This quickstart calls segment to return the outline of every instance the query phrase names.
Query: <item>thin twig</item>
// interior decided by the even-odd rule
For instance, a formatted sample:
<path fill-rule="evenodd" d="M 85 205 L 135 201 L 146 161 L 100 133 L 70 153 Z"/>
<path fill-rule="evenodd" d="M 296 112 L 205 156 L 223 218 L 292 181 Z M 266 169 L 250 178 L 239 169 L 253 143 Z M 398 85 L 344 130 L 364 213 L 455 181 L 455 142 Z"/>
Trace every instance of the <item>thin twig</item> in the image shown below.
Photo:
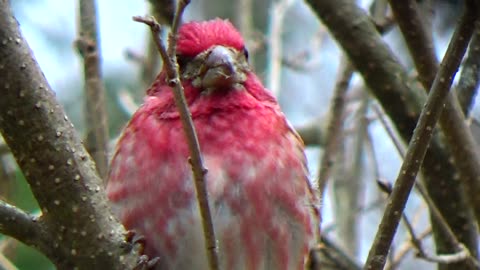
<path fill-rule="evenodd" d="M 79 29 L 79 37 L 76 43 L 80 54 L 83 58 L 84 64 L 85 95 L 87 136 L 86 143 L 87 148 L 94 160 L 98 171 L 101 177 L 105 179 L 108 165 L 108 127 L 105 96 L 105 91 L 102 79 L 100 60 L 101 58 L 97 33 L 96 4 L 94 0 L 79 0 L 79 7 L 80 22 Z"/>
<path fill-rule="evenodd" d="M 139 89 L 144 89 L 150 85 L 157 75 L 161 66 L 161 58 L 158 54 L 158 50 L 154 40 L 153 36 L 149 35 L 147 42 L 146 55 L 145 55 L 143 64 L 141 67 L 141 79 L 142 83 L 145 87 Z M 170 25 L 174 19 L 176 8 L 176 0 L 149 0 L 151 5 L 150 10 L 151 15 L 162 25 Z M 159 35 L 163 35 L 166 31 L 163 27 Z M 138 93 L 142 96 L 146 93 Z"/>
<path fill-rule="evenodd" d="M 176 61 L 176 45 L 177 33 L 180 23 L 181 17 L 185 8 L 190 1 L 179 1 L 169 38 L 168 52 L 158 34 L 161 28 L 160 26 L 153 18 L 147 19 L 140 17 L 134 17 L 134 20 L 149 25 L 156 44 L 164 62 L 164 69 L 167 74 L 169 84 L 172 88 L 176 105 L 179 111 L 191 156 L 190 161 L 194 177 L 194 181 L 201 217 L 209 265 L 211 270 L 218 270 L 218 251 L 216 245 L 216 241 L 210 209 L 208 205 L 208 198 L 205 177 L 208 170 L 204 167 L 199 143 L 190 113 L 185 99 L 183 87 L 179 78 L 178 66 Z"/>
<path fill-rule="evenodd" d="M 367 135 L 369 122 L 366 116 L 369 100 L 369 95 L 365 90 L 360 105 L 355 111 L 354 118 L 351 135 L 347 135 L 348 131 L 343 129 L 343 120 L 337 123 L 342 129 L 336 140 L 342 140 L 338 147 L 335 160 L 335 172 L 333 186 L 332 190 L 335 196 L 335 212 L 339 214 L 337 218 L 340 224 L 339 229 L 340 236 L 350 255 L 355 256 L 358 252 L 359 248 L 358 233 L 356 226 L 358 216 L 354 214 L 354 207 L 359 204 L 363 194 L 362 181 L 364 177 L 361 177 L 364 166 L 364 151 L 366 135 Z M 346 113 L 343 112 L 342 119 Z"/>
<path fill-rule="evenodd" d="M 325 141 L 325 145 L 323 155 L 321 159 L 318 174 L 318 184 L 317 188 L 321 196 L 324 194 L 326 184 L 330 174 L 331 169 L 333 166 L 335 155 L 339 143 L 343 135 L 343 124 L 345 105 L 345 95 L 347 91 L 354 72 L 353 66 L 345 59 L 344 59 L 341 66 L 339 76 L 335 87 L 330 109 L 328 114 L 330 117 L 327 128 L 327 133 Z"/>
<path fill-rule="evenodd" d="M 407 241 L 399 247 L 390 265 L 386 266 L 386 270 L 389 270 L 396 269 L 409 252 L 414 248 L 412 241 Z M 429 227 L 418 235 L 417 238 L 420 242 L 421 241 L 430 235 L 431 235 L 432 231 L 431 227 Z"/>
<path fill-rule="evenodd" d="M 402 213 L 402 220 L 403 220 L 411 239 L 411 243 L 417 252 L 417 256 L 430 262 L 447 264 L 454 263 L 467 259 L 471 260 L 474 265 L 479 265 L 475 258 L 471 257 L 469 250 L 462 244 L 458 242 L 455 235 L 432 200 L 429 196 L 426 190 L 420 182 L 416 182 L 415 186 L 417 190 L 425 200 L 432 214 L 434 221 L 438 223 L 447 240 L 457 251 L 452 254 L 446 254 L 436 255 L 428 254 L 424 249 L 421 240 L 417 236 L 411 223 L 405 213 Z M 383 191 L 390 195 L 392 191 L 390 186 L 382 182 L 376 182 L 379 183 Z"/>
<path fill-rule="evenodd" d="M 442 234 L 451 246 L 458 252 L 462 251 L 467 248 L 461 243 L 460 243 L 452 230 L 434 202 L 428 194 L 426 189 L 420 181 L 415 184 L 416 189 L 420 194 L 423 198 L 428 206 L 434 222 L 436 222 L 442 232 Z M 470 256 L 470 258 L 474 264 L 478 264 L 473 257 Z"/>
<path fill-rule="evenodd" d="M 405 155 L 405 146 L 397 136 L 393 129 L 385 119 L 383 111 L 380 106 L 374 104 L 372 107 L 378 119 L 384 128 L 388 135 L 392 141 L 397 151 L 402 159 L 404 159 Z"/>
<path fill-rule="evenodd" d="M 424 108 L 422 111 L 407 151 L 405 160 L 401 168 L 381 222 L 374 241 L 370 250 L 364 269 L 374 270 L 383 269 L 387 255 L 407 200 L 416 178 L 417 173 L 424 158 L 431 138 L 433 134 L 433 130 L 443 108 L 443 104 L 448 94 L 455 73 L 458 69 L 463 55 L 464 54 L 473 31 L 472 20 L 475 20 L 475 13 L 471 11 L 467 10 L 461 20 L 455 32 L 449 45 L 444 59 L 437 75 L 432 85 L 431 90 Z"/>
<path fill-rule="evenodd" d="M 410 236 L 412 244 L 418 252 L 420 254 L 425 254 L 424 250 L 423 249 L 422 243 L 416 235 L 414 228 L 407 215 L 403 212 L 402 213 L 402 220 L 404 223 L 408 233 Z M 379 186 L 381 191 L 385 192 L 389 197 L 392 193 L 392 189 L 391 184 L 387 183 L 389 182 L 384 182 L 378 179 L 377 182 L 378 186 Z"/>
<path fill-rule="evenodd" d="M 462 261 L 471 258 L 471 255 L 467 248 L 463 246 L 464 247 L 457 252 L 453 254 L 449 254 L 433 255 L 424 254 L 418 255 L 422 258 L 430 262 L 444 264 L 450 264 Z"/>
<path fill-rule="evenodd" d="M 235 23 L 238 27 L 238 28 L 242 35 L 245 39 L 248 48 L 253 48 L 253 42 L 257 42 L 253 40 L 254 27 L 253 24 L 253 0 L 236 0 L 235 3 L 235 10 L 236 10 L 234 19 Z M 249 50 L 249 55 L 248 59 L 250 66 L 255 67 L 255 50 Z"/>
<path fill-rule="evenodd" d="M 322 233 L 321 241 L 322 245 L 317 252 L 322 254 L 319 263 L 319 269 L 325 269 L 348 270 L 359 270 L 362 268 L 357 261 L 346 253 L 345 251 L 334 243 L 333 241 L 323 234 Z"/>
<path fill-rule="evenodd" d="M 144 87 L 139 87 L 141 92 L 137 93 L 140 96 L 144 96 L 145 94 L 143 89 L 147 88 L 152 82 L 155 78 L 159 71 L 161 63 L 156 44 L 151 35 L 149 35 L 147 42 L 146 54 L 142 61 L 141 70 L 140 75 L 141 73 L 141 82 Z"/>
<path fill-rule="evenodd" d="M 278 0 L 272 2 L 272 6 L 270 10 L 269 30 L 268 55 L 267 59 L 269 59 L 268 68 L 268 73 L 266 86 L 275 96 L 279 96 L 281 79 L 282 57 L 282 40 L 284 16 L 289 7 L 293 4 L 295 0 Z"/>
<path fill-rule="evenodd" d="M 373 167 L 373 171 L 375 179 L 379 179 L 380 177 L 380 169 L 379 169 L 382 162 L 380 162 L 376 152 L 374 140 L 374 135 L 368 130 L 366 130 L 366 136 L 365 145 L 369 159 L 371 162 Z"/>

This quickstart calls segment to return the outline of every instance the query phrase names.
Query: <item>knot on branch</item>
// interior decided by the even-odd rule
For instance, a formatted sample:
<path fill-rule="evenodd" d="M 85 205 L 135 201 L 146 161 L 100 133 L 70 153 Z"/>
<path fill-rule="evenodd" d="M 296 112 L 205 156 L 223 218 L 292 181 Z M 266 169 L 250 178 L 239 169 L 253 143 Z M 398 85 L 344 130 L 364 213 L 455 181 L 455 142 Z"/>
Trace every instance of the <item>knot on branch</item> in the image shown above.
<path fill-rule="evenodd" d="M 81 56 L 85 58 L 87 56 L 93 54 L 95 54 L 97 50 L 96 44 L 94 40 L 84 37 L 83 34 L 80 34 L 81 38 L 75 40 L 74 45 Z"/>

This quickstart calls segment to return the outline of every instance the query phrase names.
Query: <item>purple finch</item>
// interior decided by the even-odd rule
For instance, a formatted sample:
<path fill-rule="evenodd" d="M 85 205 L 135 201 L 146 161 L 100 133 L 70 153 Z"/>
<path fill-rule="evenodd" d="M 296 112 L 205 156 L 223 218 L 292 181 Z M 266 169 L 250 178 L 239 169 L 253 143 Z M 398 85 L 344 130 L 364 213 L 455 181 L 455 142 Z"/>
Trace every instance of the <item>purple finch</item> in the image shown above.
<path fill-rule="evenodd" d="M 217 19 L 212 21 L 187 23 L 179 28 L 177 50 L 180 75 L 186 98 L 198 136 L 205 164 L 208 169 L 206 181 L 221 269 L 228 270 L 299 270 L 305 268 L 310 249 L 314 246 L 318 232 L 317 200 L 309 184 L 302 141 L 288 123 L 277 102 L 251 70 L 247 62 L 248 56 L 241 34 L 227 21 Z M 148 90 L 144 103 L 132 117 L 119 140 L 111 165 L 107 190 L 109 198 L 113 203 L 121 221 L 127 229 L 135 230 L 145 237 L 145 252 L 149 257 L 160 257 L 157 268 L 165 270 L 207 270 L 208 266 L 201 221 L 189 161 L 189 151 L 171 89 L 167 83 L 166 72 L 162 71 Z"/>

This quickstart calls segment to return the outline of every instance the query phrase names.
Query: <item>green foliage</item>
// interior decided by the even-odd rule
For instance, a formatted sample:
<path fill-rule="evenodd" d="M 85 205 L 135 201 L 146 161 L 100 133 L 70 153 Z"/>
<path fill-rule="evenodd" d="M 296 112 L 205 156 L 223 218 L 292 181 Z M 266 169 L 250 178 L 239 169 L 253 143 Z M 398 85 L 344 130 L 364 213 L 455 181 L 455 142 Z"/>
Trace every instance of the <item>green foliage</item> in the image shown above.
<path fill-rule="evenodd" d="M 28 270 L 32 269 L 39 270 L 47 270 L 54 269 L 54 267 L 50 261 L 43 255 L 34 249 L 23 244 L 15 240 L 5 237 L 0 234 L 0 246 L 6 243 L 6 247 L 4 253 L 19 270 Z M 8 202 L 30 213 L 35 214 L 39 213 L 38 205 L 29 187 L 29 186 L 20 170 L 16 170 L 15 181 L 7 198 L 6 198 Z"/>

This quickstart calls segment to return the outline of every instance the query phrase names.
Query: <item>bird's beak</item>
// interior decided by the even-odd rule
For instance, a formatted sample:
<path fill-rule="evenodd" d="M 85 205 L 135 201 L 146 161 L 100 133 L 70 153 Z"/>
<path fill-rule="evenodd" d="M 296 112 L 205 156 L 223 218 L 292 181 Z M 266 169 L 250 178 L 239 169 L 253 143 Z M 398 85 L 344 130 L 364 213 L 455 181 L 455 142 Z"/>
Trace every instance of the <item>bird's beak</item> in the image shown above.
<path fill-rule="evenodd" d="M 204 68 L 205 70 L 201 79 L 201 84 L 204 89 L 229 89 L 245 82 L 246 78 L 245 67 L 248 66 L 244 55 L 242 55 L 236 50 L 222 46 L 215 46 L 210 52 L 206 58 L 204 64 Z"/>

